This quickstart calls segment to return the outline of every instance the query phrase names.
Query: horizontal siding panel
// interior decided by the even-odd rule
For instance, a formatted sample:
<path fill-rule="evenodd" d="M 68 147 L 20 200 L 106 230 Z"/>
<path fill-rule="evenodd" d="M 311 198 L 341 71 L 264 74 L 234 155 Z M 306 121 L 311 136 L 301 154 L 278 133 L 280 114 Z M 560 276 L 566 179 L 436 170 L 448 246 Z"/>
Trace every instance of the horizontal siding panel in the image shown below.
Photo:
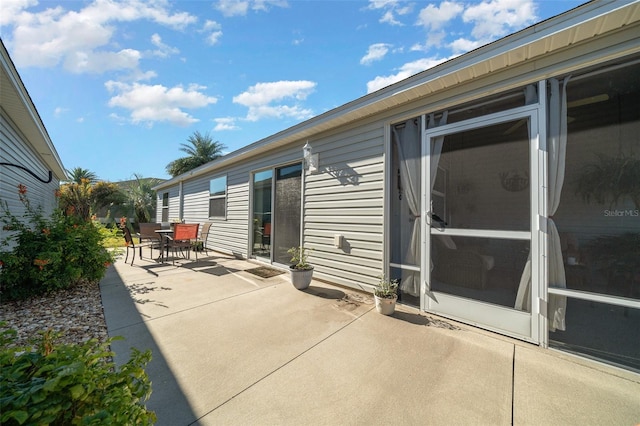
<path fill-rule="evenodd" d="M 352 191 L 349 195 L 347 201 L 356 202 L 359 204 L 361 200 L 374 200 L 378 203 L 382 203 L 382 200 L 384 193 L 383 189 L 379 188 L 375 188 L 366 190 Z M 335 202 L 342 202 L 344 198 L 337 199 L 335 192 L 325 194 L 314 194 L 313 196 L 309 196 L 307 200 L 307 206 L 314 206 L 318 203 Z"/>
<path fill-rule="evenodd" d="M 376 241 L 378 242 L 364 240 L 360 238 L 360 234 L 354 237 L 355 234 L 348 236 L 342 233 L 331 233 L 331 235 L 323 236 L 315 236 L 308 235 L 306 239 L 306 244 L 319 245 L 323 246 L 323 250 L 327 251 L 330 250 L 338 254 L 346 254 L 344 253 L 356 254 L 350 250 L 362 249 L 365 250 L 382 250 L 383 246 L 382 241 Z M 334 235 L 343 235 L 343 248 L 336 248 L 334 245 Z"/>
<path fill-rule="evenodd" d="M 336 271 L 353 272 L 358 273 L 358 271 L 363 274 L 367 273 L 366 271 L 376 270 L 381 271 L 382 265 L 379 259 L 374 259 L 351 256 L 342 256 L 334 258 L 320 258 L 316 253 L 309 257 L 309 263 L 321 269 L 326 268 L 331 268 Z M 380 275 L 379 271 L 376 275 Z"/>
<path fill-rule="evenodd" d="M 351 248 L 349 253 L 339 252 L 335 249 L 332 252 L 328 251 L 331 247 L 319 245 L 315 246 L 312 242 L 306 245 L 311 248 L 315 247 L 321 247 L 323 251 L 319 251 L 320 249 L 314 252 L 315 261 L 325 265 L 325 261 L 332 262 L 346 262 L 350 264 L 348 268 L 350 271 L 352 268 L 351 264 L 355 264 L 370 267 L 376 267 L 382 259 L 382 255 L 378 252 L 374 250 L 356 249 Z"/>
<path fill-rule="evenodd" d="M 334 228 L 329 227 L 329 229 L 314 229 L 308 230 L 304 233 L 310 238 L 318 237 L 321 238 L 328 238 L 332 239 L 326 243 L 333 246 L 333 238 L 335 234 L 343 235 L 347 242 L 353 241 L 382 243 L 383 239 L 382 235 L 377 232 L 359 232 L 352 227 L 350 227 L 346 230 L 342 231 Z"/>
<path fill-rule="evenodd" d="M 27 189 L 27 196 L 30 203 L 34 208 L 40 207 L 44 216 L 49 217 L 57 206 L 57 200 L 55 196 L 55 191 L 59 186 L 59 180 L 54 176 L 51 182 L 45 184 L 19 168 L 2 165 L 0 169 L 0 200 L 7 205 L 10 212 L 18 218 L 24 217 L 26 210 L 19 199 L 18 190 L 18 185 L 25 185 Z M 12 122 L 0 112 L 0 161 L 18 165 L 28 168 L 43 179 L 48 177 L 49 170 L 43 160 L 31 149 L 30 145 L 23 138 L 22 134 L 15 130 Z M 0 240 L 11 235 L 0 227 Z M 14 244 L 11 240 L 8 247 L 2 247 L 2 250 L 7 250 L 12 248 Z"/>
<path fill-rule="evenodd" d="M 333 194 L 336 198 L 343 197 L 355 192 L 372 191 L 378 191 L 383 194 L 383 180 L 376 180 L 374 181 L 361 183 L 356 189 L 350 186 L 319 186 L 311 187 L 307 186 L 305 193 L 308 202 L 313 200 L 313 197 L 317 195 L 328 195 Z"/>
<path fill-rule="evenodd" d="M 336 206 L 329 208 L 306 208 L 305 213 L 308 220 L 313 220 L 314 217 L 328 216 L 331 218 L 336 218 L 343 217 L 350 217 L 355 216 L 359 217 L 376 216 L 382 216 L 384 209 L 381 207 L 373 207 L 369 208 L 365 207 L 342 207 Z"/>
<path fill-rule="evenodd" d="M 315 197 L 307 202 L 306 207 L 307 212 L 311 212 L 317 209 L 359 209 L 377 207 L 382 208 L 382 200 L 379 198 L 371 198 L 369 193 L 364 195 L 369 195 L 369 197 L 356 198 L 351 196 L 347 199 L 333 200 L 326 199 L 321 201 L 316 199 Z M 356 203 L 356 207 L 354 207 L 354 203 Z"/>
<path fill-rule="evenodd" d="M 353 128 L 330 135 L 324 140 L 312 143 L 315 152 L 319 154 L 319 172 L 305 176 L 305 204 L 304 241 L 306 246 L 313 249 L 309 260 L 315 267 L 315 277 L 346 286 L 369 290 L 371 285 L 377 283 L 383 267 L 384 249 L 383 227 L 384 203 L 384 128 L 379 122 L 358 128 Z M 344 237 L 342 249 L 334 246 L 334 237 L 337 233 Z"/>
<path fill-rule="evenodd" d="M 320 216 L 316 216 L 306 215 L 305 221 L 308 227 L 312 228 L 314 224 L 326 223 L 339 225 L 340 224 L 371 224 L 382 225 L 383 221 L 383 217 L 371 216 L 346 216 L 342 215 L 338 216 L 334 215 Z"/>

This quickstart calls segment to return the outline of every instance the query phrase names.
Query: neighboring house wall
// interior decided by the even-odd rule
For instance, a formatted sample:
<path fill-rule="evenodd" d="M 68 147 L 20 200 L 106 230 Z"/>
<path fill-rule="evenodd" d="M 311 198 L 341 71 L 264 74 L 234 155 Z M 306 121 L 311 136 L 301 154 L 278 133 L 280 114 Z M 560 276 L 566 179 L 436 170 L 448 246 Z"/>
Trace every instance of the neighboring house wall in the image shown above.
<path fill-rule="evenodd" d="M 56 199 L 53 191 L 59 187 L 59 181 L 55 176 L 51 183 L 45 184 L 21 169 L 10 166 L 0 165 L 0 198 L 8 203 L 9 208 L 15 215 L 22 215 L 25 209 L 18 196 L 18 185 L 23 183 L 27 188 L 27 195 L 33 207 L 41 206 L 44 214 L 50 214 L 56 206 Z M 27 168 L 43 179 L 47 179 L 49 170 L 42 159 L 36 154 L 3 111 L 0 109 L 0 162 L 20 165 Z"/>
<path fill-rule="evenodd" d="M 23 184 L 27 189 L 27 195 L 32 208 L 42 207 L 42 214 L 49 215 L 56 206 L 55 190 L 59 185 L 60 180 L 66 178 L 63 166 L 35 107 L 4 45 L 0 39 L 0 163 L 9 163 L 9 165 L 0 165 L 0 200 L 5 203 L 11 213 L 19 217 L 24 215 L 24 207 L 18 196 L 18 185 Z M 44 183 L 16 165 L 26 168 L 46 182 L 52 173 L 52 182 Z M 6 231 L 0 229 L 0 239 L 7 236 Z"/>

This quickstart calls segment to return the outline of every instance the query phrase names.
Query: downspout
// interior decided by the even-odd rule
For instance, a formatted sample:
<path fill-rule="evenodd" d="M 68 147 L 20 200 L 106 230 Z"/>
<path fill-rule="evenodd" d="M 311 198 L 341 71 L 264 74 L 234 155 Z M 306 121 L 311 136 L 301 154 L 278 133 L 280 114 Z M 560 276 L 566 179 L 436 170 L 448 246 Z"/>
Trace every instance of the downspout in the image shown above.
<path fill-rule="evenodd" d="M 184 220 L 184 201 L 183 186 L 183 182 L 182 179 L 179 183 L 179 214 L 178 216 L 180 220 Z"/>

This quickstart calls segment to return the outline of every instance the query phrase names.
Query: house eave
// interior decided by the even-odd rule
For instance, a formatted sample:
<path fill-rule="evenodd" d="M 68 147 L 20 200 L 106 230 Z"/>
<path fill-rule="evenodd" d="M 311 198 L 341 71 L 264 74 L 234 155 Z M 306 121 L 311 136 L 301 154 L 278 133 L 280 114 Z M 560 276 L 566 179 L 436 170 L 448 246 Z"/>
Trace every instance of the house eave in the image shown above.
<path fill-rule="evenodd" d="M 52 142 L 41 118 L 10 57 L 4 43 L 0 39 L 0 107 L 4 113 L 17 127 L 33 150 L 47 166 L 57 180 L 63 180 L 67 178 L 66 172 L 59 156 Z"/>
<path fill-rule="evenodd" d="M 591 2 L 510 35 L 367 95 L 239 149 L 221 158 L 165 182 L 153 189 L 162 189 L 188 179 L 212 172 L 261 153 L 299 141 L 301 150 L 304 141 L 321 132 L 395 108 L 503 70 L 531 62 L 589 40 L 631 25 L 637 25 L 640 20 L 640 0 L 626 1 L 606 0 Z M 626 53 L 640 50 L 640 43 L 635 43 Z"/>

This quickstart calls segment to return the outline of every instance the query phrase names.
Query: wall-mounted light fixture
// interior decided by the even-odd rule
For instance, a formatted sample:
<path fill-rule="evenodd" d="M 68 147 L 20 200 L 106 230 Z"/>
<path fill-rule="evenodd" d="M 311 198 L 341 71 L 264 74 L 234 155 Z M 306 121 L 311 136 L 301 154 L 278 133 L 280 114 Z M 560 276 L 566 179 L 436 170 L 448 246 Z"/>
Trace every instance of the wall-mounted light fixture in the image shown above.
<path fill-rule="evenodd" d="M 307 170 L 311 173 L 315 173 L 318 169 L 319 155 L 317 153 L 313 154 L 311 145 L 307 141 L 303 148 L 303 152 L 304 166 L 305 170 Z"/>

